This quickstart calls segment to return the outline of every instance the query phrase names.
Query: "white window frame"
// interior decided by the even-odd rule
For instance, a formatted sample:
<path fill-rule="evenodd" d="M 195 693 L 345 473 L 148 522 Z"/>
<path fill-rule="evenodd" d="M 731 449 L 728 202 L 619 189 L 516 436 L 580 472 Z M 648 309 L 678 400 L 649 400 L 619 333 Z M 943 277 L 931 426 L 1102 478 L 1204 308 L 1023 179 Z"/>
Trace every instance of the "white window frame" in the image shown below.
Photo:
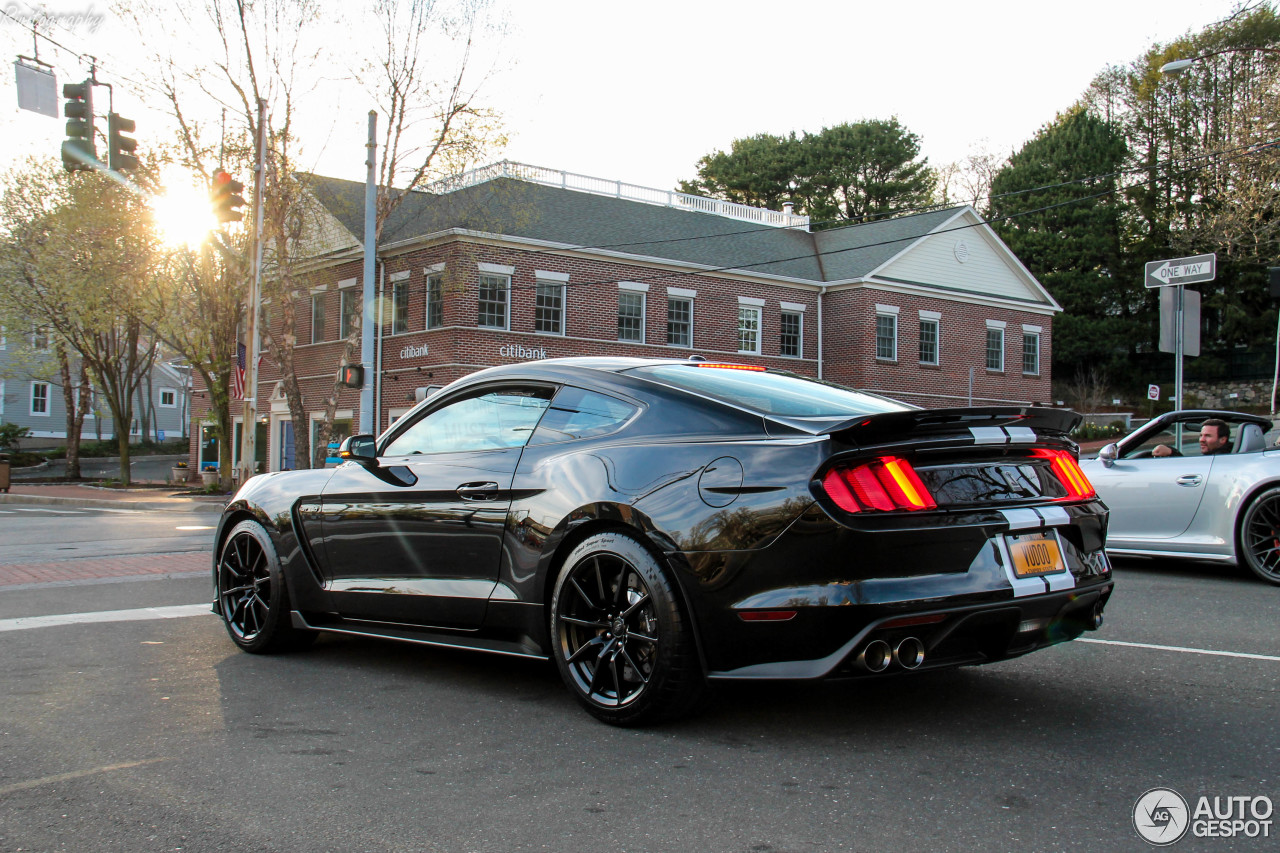
<path fill-rule="evenodd" d="M 805 306 L 801 304 L 781 302 L 779 334 L 779 353 L 781 357 L 792 358 L 803 358 L 804 348 L 804 312 Z M 793 355 L 783 352 L 782 341 L 786 317 L 793 317 L 797 320 L 796 345 L 796 351 Z"/>
<path fill-rule="evenodd" d="M 875 356 L 876 360 L 894 362 L 898 361 L 898 317 L 901 309 L 897 306 L 881 305 L 877 304 L 875 308 L 875 325 L 874 334 Z M 881 353 L 881 322 L 882 318 L 890 321 L 891 329 L 888 338 L 892 353 L 888 356 Z"/>
<path fill-rule="evenodd" d="M 424 268 L 424 284 L 425 290 L 424 301 L 425 305 L 424 318 L 424 330 L 444 327 L 443 305 L 445 264 L 441 263 Z M 432 325 L 431 320 L 433 306 L 438 308 L 439 314 L 439 323 Z M 433 301 L 433 282 L 439 292 Z"/>
<path fill-rule="evenodd" d="M 327 318 L 325 308 L 325 301 L 326 293 L 322 290 L 311 292 L 311 343 L 318 343 L 324 341 L 324 323 Z M 317 335 L 317 304 L 320 308 L 319 313 L 320 326 L 319 327 L 319 335 Z"/>
<path fill-rule="evenodd" d="M 51 339 L 49 325 L 33 327 L 31 338 L 32 349 L 37 352 L 47 353 L 51 351 Z M 43 346 L 39 342 L 39 338 L 43 336 Z"/>
<path fill-rule="evenodd" d="M 739 296 L 738 301 L 738 350 L 739 354 L 759 355 L 761 353 L 763 324 L 762 320 L 764 300 Z"/>
<path fill-rule="evenodd" d="M 390 299 L 391 309 L 391 315 L 389 327 L 391 336 L 410 333 L 411 329 L 408 324 L 409 304 L 409 271 L 403 270 L 390 275 L 388 279 L 391 289 Z M 401 317 L 397 297 L 397 291 L 401 291 L 404 296 L 404 316 Z M 396 331 L 397 323 L 403 321 L 403 327 L 400 331 Z"/>
<path fill-rule="evenodd" d="M 565 337 L 567 324 L 567 299 L 569 274 L 537 270 L 535 274 L 535 304 L 534 331 L 539 334 Z M 554 309 L 555 329 L 538 329 L 539 310 L 553 310 L 538 306 L 544 294 L 550 294 L 558 290 L 558 307 Z"/>
<path fill-rule="evenodd" d="M 337 340 L 346 340 L 351 334 L 351 330 L 345 329 L 345 317 L 347 312 L 344 310 L 348 300 L 353 298 L 355 306 L 359 307 L 362 291 L 355 289 L 359 279 L 351 278 L 339 283 L 340 300 L 339 309 L 339 335 Z M 352 311 L 353 317 L 358 317 L 359 311 Z M 361 322 L 357 320 L 357 326 Z M 357 329 L 353 331 L 361 331 Z"/>
<path fill-rule="evenodd" d="M 29 398 L 29 414 L 34 417 L 51 417 L 52 402 L 51 393 L 51 384 L 44 381 L 35 380 L 30 383 Z M 44 411 L 36 411 L 36 388 L 43 388 Z"/>
<path fill-rule="evenodd" d="M 984 363 L 988 371 L 998 373 L 1005 373 L 1005 347 L 1007 343 L 1005 332 L 1007 324 L 1003 321 L 987 320 L 984 350 Z M 993 334 L 998 334 L 999 338 L 998 359 L 998 367 L 992 367 L 992 348 L 991 343 Z"/>
<path fill-rule="evenodd" d="M 940 366 L 941 339 L 941 313 L 935 311 L 919 310 L 920 328 L 920 363 L 929 366 Z M 933 328 L 933 360 L 929 361 L 924 358 L 923 348 L 924 340 L 924 328 L 926 324 L 931 324 Z"/>
<path fill-rule="evenodd" d="M 621 319 L 621 296 L 625 295 L 639 297 L 640 312 L 639 321 L 639 339 L 624 338 L 621 335 L 621 327 L 618 328 L 618 341 L 627 343 L 644 344 L 646 337 L 647 315 L 647 293 L 650 285 L 638 283 L 619 282 L 619 319 Z"/>
<path fill-rule="evenodd" d="M 667 288 L 667 295 L 668 306 L 667 311 L 667 323 L 666 346 L 688 349 L 693 348 L 694 336 L 694 327 L 696 291 L 680 288 Z M 687 306 L 688 313 L 687 328 L 687 343 L 675 343 L 671 342 L 672 332 L 671 307 L 673 302 L 684 302 Z"/>
<path fill-rule="evenodd" d="M 1040 348 L 1042 327 L 1024 324 L 1022 328 L 1023 334 L 1022 357 L 1022 370 L 1024 376 L 1039 376 L 1041 372 L 1041 363 Z M 1035 343 L 1034 350 L 1034 370 L 1027 371 L 1027 344 L 1029 339 L 1034 339 Z"/>
<path fill-rule="evenodd" d="M 177 408 L 177 389 L 170 387 L 160 387 L 158 391 L 157 406 L 161 408 Z M 171 395 L 171 401 L 167 403 L 164 402 L 165 394 Z"/>
<path fill-rule="evenodd" d="M 511 292 L 514 267 L 510 266 L 482 263 L 478 265 L 480 275 L 477 296 L 477 311 L 476 320 L 477 328 L 506 331 L 510 329 L 511 317 Z M 502 325 L 482 324 L 481 319 L 483 313 L 481 306 L 486 303 L 480 299 L 480 291 L 484 286 L 484 278 L 503 279 Z M 488 304 L 498 304 L 493 300 L 487 300 Z"/>

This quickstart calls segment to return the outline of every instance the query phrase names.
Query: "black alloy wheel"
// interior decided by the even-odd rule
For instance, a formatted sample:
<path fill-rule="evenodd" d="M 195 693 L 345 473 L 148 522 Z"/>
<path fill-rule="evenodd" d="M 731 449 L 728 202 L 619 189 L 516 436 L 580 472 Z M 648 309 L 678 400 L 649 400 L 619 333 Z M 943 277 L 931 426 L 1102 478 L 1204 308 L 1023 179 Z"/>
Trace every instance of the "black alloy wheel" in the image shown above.
<path fill-rule="evenodd" d="M 301 647 L 315 638 L 314 632 L 292 628 L 289 599 L 277 555 L 267 532 L 257 521 L 246 520 L 235 526 L 224 543 L 217 566 L 215 581 L 218 611 L 233 641 L 243 650 L 253 653 L 269 653 Z"/>
<path fill-rule="evenodd" d="M 1241 523 L 1239 539 L 1241 555 L 1248 568 L 1261 579 L 1270 583 L 1280 585 L 1280 488 L 1272 488 L 1256 497 L 1247 507 Z"/>
<path fill-rule="evenodd" d="M 652 554 L 639 541 L 626 533 L 609 531 L 588 537 L 567 556 L 558 578 L 552 602 L 551 632 L 557 665 L 568 687 L 589 712 L 603 721 L 617 725 L 639 725 L 677 717 L 692 710 L 705 687 L 691 633 L 677 593 Z"/>

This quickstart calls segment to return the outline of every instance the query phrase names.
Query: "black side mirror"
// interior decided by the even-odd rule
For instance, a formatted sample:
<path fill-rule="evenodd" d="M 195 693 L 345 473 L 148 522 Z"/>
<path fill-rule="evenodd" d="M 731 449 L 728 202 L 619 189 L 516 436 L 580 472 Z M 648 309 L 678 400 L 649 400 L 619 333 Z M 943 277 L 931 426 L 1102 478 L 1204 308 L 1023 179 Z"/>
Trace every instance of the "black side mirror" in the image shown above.
<path fill-rule="evenodd" d="M 354 435 L 343 440 L 338 451 L 339 458 L 345 461 L 354 461 L 367 467 L 377 466 L 376 438 L 371 435 Z"/>

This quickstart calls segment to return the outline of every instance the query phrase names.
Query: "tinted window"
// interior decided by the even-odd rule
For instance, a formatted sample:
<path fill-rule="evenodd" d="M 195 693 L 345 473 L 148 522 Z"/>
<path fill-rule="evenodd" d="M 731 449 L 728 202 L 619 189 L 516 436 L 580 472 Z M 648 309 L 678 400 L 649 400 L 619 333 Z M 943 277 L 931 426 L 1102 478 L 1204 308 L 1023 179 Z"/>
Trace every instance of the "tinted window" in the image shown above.
<path fill-rule="evenodd" d="M 577 388 L 566 387 L 561 390 L 538 426 L 530 442 L 534 445 L 605 435 L 618 429 L 636 413 L 636 407 L 611 397 Z"/>
<path fill-rule="evenodd" d="M 524 446 L 527 442 L 548 404 L 551 392 L 545 389 L 505 389 L 485 393 L 455 401 L 424 416 L 395 438 L 382 452 L 382 456 L 403 456 L 417 454 L 498 449 Z"/>
<path fill-rule="evenodd" d="M 853 417 L 858 415 L 910 410 L 909 406 L 887 399 L 826 385 L 796 377 L 763 372 L 678 364 L 668 364 L 633 368 L 630 373 L 765 414 L 795 417 Z"/>

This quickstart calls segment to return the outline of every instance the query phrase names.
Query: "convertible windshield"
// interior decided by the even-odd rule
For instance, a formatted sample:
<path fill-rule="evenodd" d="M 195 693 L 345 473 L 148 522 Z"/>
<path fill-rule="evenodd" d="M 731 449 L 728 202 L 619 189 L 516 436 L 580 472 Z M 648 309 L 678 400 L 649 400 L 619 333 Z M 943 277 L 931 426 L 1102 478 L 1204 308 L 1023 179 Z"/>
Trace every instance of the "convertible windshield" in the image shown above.
<path fill-rule="evenodd" d="M 663 364 L 635 368 L 625 372 L 764 414 L 790 417 L 813 418 L 842 418 L 909 410 L 909 406 L 885 398 L 831 386 L 797 377 L 759 371 L 717 367 L 701 367 L 696 364 Z"/>

